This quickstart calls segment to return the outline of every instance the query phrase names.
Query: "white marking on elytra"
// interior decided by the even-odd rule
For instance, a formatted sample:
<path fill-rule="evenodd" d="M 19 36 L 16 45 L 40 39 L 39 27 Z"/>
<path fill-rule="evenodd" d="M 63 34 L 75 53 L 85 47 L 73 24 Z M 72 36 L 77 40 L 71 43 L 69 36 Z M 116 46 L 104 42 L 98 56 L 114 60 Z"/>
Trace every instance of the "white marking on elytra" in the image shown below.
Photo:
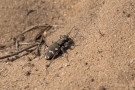
<path fill-rule="evenodd" d="M 50 57 L 49 56 L 45 56 L 45 59 L 49 59 Z"/>
<path fill-rule="evenodd" d="M 54 52 L 49 50 L 50 53 L 54 54 Z"/>
<path fill-rule="evenodd" d="M 58 48 L 55 48 L 55 50 L 58 50 Z"/>

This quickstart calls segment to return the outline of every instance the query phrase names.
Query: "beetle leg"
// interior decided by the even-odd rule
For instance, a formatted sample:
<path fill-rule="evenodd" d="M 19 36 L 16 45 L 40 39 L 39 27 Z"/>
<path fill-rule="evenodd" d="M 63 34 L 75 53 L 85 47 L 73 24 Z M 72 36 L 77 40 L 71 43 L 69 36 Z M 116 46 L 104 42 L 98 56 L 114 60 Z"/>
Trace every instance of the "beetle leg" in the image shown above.
<path fill-rule="evenodd" d="M 64 49 L 64 45 L 63 47 L 62 45 L 61 50 L 63 53 L 64 54 L 65 53 Z"/>
<path fill-rule="evenodd" d="M 66 53 L 66 58 L 68 62 L 69 60 L 68 61 L 68 56 L 67 52 L 64 51 L 65 46 L 63 46 L 62 45 L 61 50 L 63 54 Z"/>

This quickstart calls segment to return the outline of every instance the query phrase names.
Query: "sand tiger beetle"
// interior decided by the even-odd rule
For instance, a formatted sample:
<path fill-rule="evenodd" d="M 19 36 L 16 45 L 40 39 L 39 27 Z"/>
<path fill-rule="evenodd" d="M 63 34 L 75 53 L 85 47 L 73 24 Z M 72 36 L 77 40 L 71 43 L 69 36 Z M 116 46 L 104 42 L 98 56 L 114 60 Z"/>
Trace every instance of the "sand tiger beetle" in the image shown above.
<path fill-rule="evenodd" d="M 71 31 L 66 35 L 61 35 L 59 40 L 53 43 L 49 46 L 47 48 L 45 55 L 45 59 L 49 60 L 54 59 L 58 54 L 59 56 L 59 54 L 62 50 L 62 53 L 65 53 L 64 49 L 67 48 L 69 48 L 71 44 L 74 44 L 73 39 L 77 34 L 73 37 L 71 39 L 69 36 L 72 31 L 74 27 L 73 27 Z"/>

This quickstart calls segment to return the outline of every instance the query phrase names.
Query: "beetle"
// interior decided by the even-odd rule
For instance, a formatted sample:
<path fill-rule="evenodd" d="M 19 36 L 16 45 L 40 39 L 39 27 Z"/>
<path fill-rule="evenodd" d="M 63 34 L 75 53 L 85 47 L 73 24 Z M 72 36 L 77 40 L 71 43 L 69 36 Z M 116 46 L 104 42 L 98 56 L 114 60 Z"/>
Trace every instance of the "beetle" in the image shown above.
<path fill-rule="evenodd" d="M 73 27 L 71 31 L 66 35 L 61 35 L 59 40 L 53 43 L 49 46 L 47 48 L 45 52 L 45 58 L 46 60 L 50 60 L 54 59 L 58 54 L 59 56 L 59 54 L 61 50 L 63 54 L 64 52 L 65 54 L 64 49 L 69 47 L 69 45 L 73 42 L 72 38 L 69 37 L 69 35 L 73 29 L 75 27 Z"/>

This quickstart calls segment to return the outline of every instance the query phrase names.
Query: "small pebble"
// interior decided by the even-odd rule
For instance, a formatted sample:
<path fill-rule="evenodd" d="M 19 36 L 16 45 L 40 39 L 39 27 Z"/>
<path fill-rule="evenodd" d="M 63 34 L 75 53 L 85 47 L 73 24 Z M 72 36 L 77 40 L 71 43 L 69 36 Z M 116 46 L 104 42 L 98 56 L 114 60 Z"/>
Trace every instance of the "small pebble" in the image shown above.
<path fill-rule="evenodd" d="M 25 76 L 30 76 L 31 72 L 29 71 L 28 70 L 25 74 Z"/>

